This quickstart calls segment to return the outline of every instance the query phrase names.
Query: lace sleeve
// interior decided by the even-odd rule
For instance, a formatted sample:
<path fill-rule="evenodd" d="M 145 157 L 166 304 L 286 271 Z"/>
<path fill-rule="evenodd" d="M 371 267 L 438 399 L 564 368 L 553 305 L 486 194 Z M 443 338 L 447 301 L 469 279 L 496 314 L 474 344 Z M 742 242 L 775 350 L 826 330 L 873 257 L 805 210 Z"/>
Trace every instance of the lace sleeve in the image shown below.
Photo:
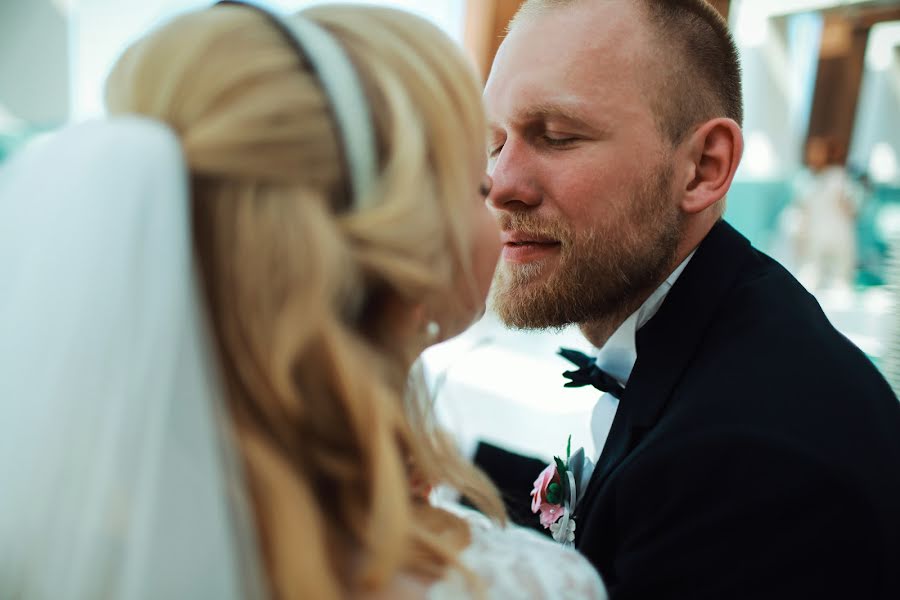
<path fill-rule="evenodd" d="M 499 527 L 480 514 L 457 506 L 451 510 L 469 523 L 472 534 L 471 545 L 459 556 L 463 565 L 477 575 L 484 584 L 487 599 L 529 598 L 535 600 L 555 600 L 562 598 L 577 600 L 604 600 L 608 597 L 600 577 L 587 560 L 573 549 L 565 548 L 536 532 L 515 526 Z M 470 586 L 460 572 L 453 571 L 432 587 L 428 596 L 429 600 L 456 600 L 471 596 Z"/>

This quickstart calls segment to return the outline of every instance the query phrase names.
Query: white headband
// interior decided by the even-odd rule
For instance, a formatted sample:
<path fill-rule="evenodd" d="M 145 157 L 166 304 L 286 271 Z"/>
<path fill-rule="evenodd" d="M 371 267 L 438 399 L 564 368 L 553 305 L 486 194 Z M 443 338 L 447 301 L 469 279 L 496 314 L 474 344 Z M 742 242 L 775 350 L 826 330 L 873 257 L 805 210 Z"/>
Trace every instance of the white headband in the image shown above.
<path fill-rule="evenodd" d="M 285 19 L 259 6 L 238 0 L 222 0 L 216 4 L 229 4 L 243 6 L 253 9 L 266 16 L 287 38 L 297 52 L 308 60 L 325 93 L 341 139 L 341 147 L 351 184 L 351 205 L 354 209 L 363 208 L 368 199 L 376 177 L 376 144 L 368 100 L 354 66 L 348 55 L 331 33 L 309 19 L 296 17 Z"/>

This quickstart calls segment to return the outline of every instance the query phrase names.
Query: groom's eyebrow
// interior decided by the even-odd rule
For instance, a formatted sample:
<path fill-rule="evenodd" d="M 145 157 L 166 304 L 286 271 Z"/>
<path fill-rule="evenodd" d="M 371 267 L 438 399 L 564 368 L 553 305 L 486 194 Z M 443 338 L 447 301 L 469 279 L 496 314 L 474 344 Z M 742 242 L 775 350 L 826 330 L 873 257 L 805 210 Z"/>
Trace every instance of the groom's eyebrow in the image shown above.
<path fill-rule="evenodd" d="M 577 124 L 585 122 L 573 108 L 554 103 L 540 103 L 542 104 L 531 105 L 512 114 L 509 119 L 508 124 L 519 126 L 549 121 L 550 120 L 563 120 Z M 504 124 L 496 120 L 489 119 L 488 127 L 492 130 L 498 130 L 503 129 Z"/>
<path fill-rule="evenodd" d="M 555 119 L 568 121 L 577 124 L 585 124 L 583 118 L 579 116 L 575 109 L 561 104 L 553 103 L 542 103 L 528 108 L 516 116 L 515 120 L 521 122 L 534 122 L 554 120 Z"/>
<path fill-rule="evenodd" d="M 609 128 L 597 114 L 580 105 L 568 103 L 548 102 L 530 106 L 514 116 L 512 121 L 520 127 L 533 127 L 538 125 L 559 124 L 572 127 L 580 131 L 584 131 L 598 136 L 609 131 Z M 590 114 L 590 121 L 587 119 Z"/>

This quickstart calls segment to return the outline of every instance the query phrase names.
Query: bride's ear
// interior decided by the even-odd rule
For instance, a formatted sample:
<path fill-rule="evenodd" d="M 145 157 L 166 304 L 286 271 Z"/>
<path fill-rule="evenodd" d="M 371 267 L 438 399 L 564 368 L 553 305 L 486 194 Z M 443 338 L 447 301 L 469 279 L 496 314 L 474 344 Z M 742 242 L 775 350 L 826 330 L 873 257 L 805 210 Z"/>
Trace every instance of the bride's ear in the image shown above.
<path fill-rule="evenodd" d="M 432 312 L 425 303 L 409 304 L 399 300 L 392 300 L 385 309 L 385 325 L 393 330 L 389 332 L 391 338 L 405 340 L 414 345 L 419 346 L 421 350 L 442 341 L 441 335 L 442 329 L 440 323 L 431 316 Z"/>

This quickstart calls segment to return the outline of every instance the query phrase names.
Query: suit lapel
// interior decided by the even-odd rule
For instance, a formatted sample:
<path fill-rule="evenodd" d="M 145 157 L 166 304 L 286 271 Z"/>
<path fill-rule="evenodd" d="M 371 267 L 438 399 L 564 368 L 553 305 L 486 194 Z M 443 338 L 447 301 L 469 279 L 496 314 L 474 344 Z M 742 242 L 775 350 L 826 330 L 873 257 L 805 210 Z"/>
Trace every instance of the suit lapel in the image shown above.
<path fill-rule="evenodd" d="M 637 360 L 616 413 L 609 435 L 582 501 L 581 508 L 586 511 L 609 476 L 637 445 L 657 421 L 679 380 L 692 359 L 725 296 L 733 286 L 743 264 L 754 256 L 750 242 L 723 220 L 712 228 L 670 291 L 656 315 L 638 331 L 636 340 Z"/>

